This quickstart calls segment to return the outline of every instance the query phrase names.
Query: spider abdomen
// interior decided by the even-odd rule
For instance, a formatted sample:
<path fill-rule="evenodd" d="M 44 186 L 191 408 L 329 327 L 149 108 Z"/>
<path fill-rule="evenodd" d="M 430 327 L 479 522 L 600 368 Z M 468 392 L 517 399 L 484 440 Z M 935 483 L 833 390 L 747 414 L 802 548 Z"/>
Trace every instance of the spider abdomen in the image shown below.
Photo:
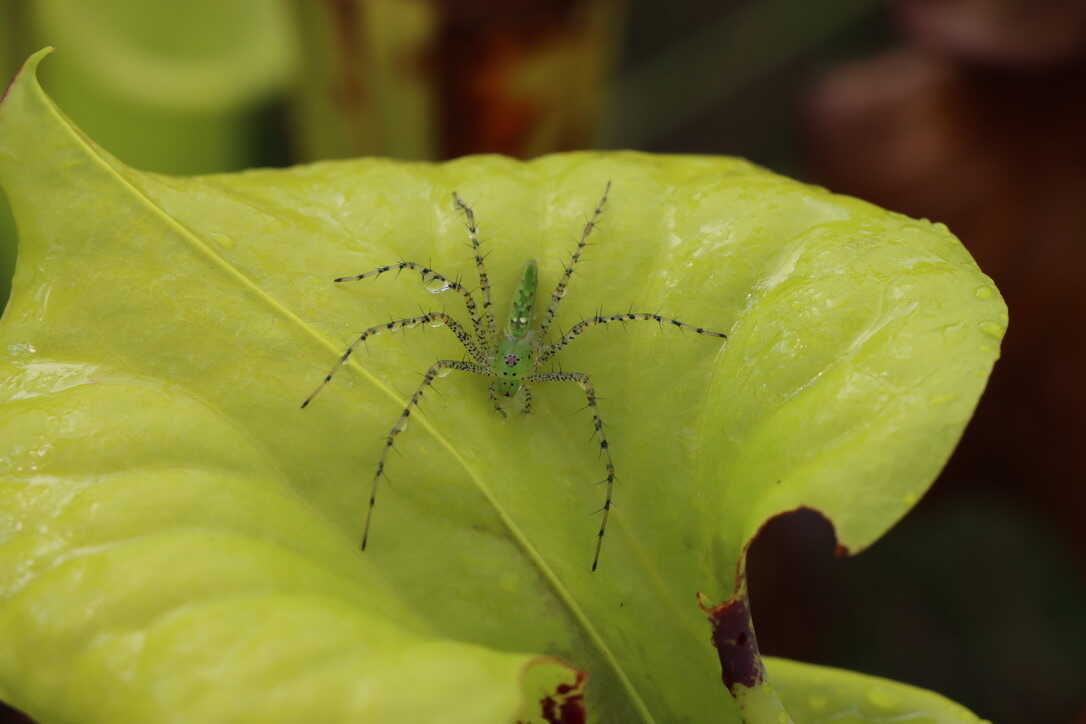
<path fill-rule="evenodd" d="M 511 302 L 505 333 L 509 337 L 519 339 L 524 338 L 530 332 L 538 280 L 538 269 L 535 259 L 528 259 L 523 268 L 521 278 L 514 292 Z"/>

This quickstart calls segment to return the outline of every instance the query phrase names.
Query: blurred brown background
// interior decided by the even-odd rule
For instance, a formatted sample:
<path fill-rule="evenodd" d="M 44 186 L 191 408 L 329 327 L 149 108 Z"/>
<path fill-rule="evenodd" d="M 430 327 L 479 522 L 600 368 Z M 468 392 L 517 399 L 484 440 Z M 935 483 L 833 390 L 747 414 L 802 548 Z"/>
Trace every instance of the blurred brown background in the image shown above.
<path fill-rule="evenodd" d="M 185 89 L 184 59 L 260 48 L 261 62 L 246 64 L 244 54 L 221 62 L 230 69 L 221 95 L 142 97 L 101 68 L 79 63 L 97 52 L 72 4 L 0 0 L 0 66 L 9 76 L 29 51 L 48 42 L 61 50 L 45 66 L 47 87 L 80 125 L 122 159 L 143 168 L 173 172 L 205 172 L 363 154 L 432 159 L 488 150 L 526 156 L 557 150 L 597 147 L 740 155 L 784 173 L 909 214 L 944 222 L 960 237 L 1008 300 L 1011 322 L 1002 359 L 960 447 L 932 491 L 886 538 L 856 558 L 834 559 L 832 531 L 816 515 L 796 515 L 773 521 L 751 551 L 752 601 L 762 652 L 881 675 L 936 690 L 996 722 L 1086 722 L 1086 452 L 1078 439 L 1086 427 L 1086 295 L 1079 280 L 1086 272 L 1086 0 L 685 0 L 341 0 L 261 3 L 256 23 L 253 2 L 191 3 L 183 11 L 115 0 L 95 4 L 95 21 L 129 34 L 106 39 L 135 49 L 127 57 L 173 53 L 178 70 L 160 86 Z M 15 244 L 0 207 L 0 296 L 4 299 Z M 185 43 L 201 22 L 214 23 L 230 42 L 204 37 L 196 50 Z M 160 148 L 131 143 L 132 136 L 159 138 Z M 236 5 L 236 28 L 220 15 Z M 320 83 L 291 84 L 300 72 Z"/>

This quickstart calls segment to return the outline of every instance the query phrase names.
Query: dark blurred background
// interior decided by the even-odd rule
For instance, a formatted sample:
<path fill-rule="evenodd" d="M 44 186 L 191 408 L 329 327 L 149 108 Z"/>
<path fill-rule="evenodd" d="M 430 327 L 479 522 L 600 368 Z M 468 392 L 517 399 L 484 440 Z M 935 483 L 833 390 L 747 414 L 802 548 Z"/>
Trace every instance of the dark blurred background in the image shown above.
<path fill-rule="evenodd" d="M 1086 445 L 1086 296 L 1079 281 L 1086 273 L 1086 0 L 458 0 L 203 0 L 182 4 L 118 0 L 0 0 L 0 70 L 9 78 L 29 52 L 50 43 L 59 51 L 43 65 L 43 82 L 65 112 L 106 148 L 133 166 L 162 172 L 199 173 L 363 155 L 434 160 L 490 150 L 525 157 L 558 150 L 600 148 L 739 155 L 780 172 L 905 213 L 944 222 L 958 235 L 1007 298 L 1011 321 L 1000 363 L 957 452 L 926 498 L 880 542 L 856 557 L 835 559 L 832 528 L 813 513 L 781 517 L 770 523 L 751 551 L 751 598 L 763 652 L 852 669 L 932 688 L 999 723 L 1086 723 Z M 0 305 L 6 298 L 17 241 L 0 201 Z M 17 714 L 0 710 L 0 721 L 20 721 Z"/>

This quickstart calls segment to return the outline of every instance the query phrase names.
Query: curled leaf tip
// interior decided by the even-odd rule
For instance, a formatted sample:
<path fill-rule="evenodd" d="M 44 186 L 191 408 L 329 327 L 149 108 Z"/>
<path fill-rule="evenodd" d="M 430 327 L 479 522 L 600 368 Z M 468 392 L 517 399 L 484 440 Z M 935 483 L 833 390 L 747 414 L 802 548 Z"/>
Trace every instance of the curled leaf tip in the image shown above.
<path fill-rule="evenodd" d="M 18 72 L 14 75 L 5 88 L 3 94 L 0 94 L 0 104 L 3 104 L 12 88 L 25 71 L 29 70 L 36 74 L 37 67 L 44 58 L 56 49 L 52 46 L 45 46 L 31 55 L 24 63 Z"/>

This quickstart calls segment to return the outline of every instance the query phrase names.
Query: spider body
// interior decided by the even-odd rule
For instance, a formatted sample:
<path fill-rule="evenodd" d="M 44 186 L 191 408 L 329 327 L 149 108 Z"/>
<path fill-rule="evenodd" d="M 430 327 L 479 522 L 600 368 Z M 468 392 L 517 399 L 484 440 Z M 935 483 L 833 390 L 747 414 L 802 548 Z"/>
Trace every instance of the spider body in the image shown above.
<path fill-rule="evenodd" d="M 535 260 L 529 260 L 524 266 L 519 283 L 511 301 L 509 314 L 503 337 L 490 361 L 491 369 L 495 371 L 497 378 L 494 384 L 499 395 L 511 397 L 521 389 L 524 378 L 532 372 L 535 347 L 535 336 L 530 330 L 538 282 L 538 270 Z"/>
<path fill-rule="evenodd" d="M 472 361 L 438 360 L 432 364 L 386 437 L 372 482 L 361 547 L 366 550 L 379 483 L 384 473 L 387 456 L 397 436 L 405 429 L 413 407 L 418 406 L 425 391 L 440 377 L 453 370 L 494 378 L 488 389 L 493 407 L 504 417 L 506 413 L 499 403 L 499 397 L 521 396 L 523 413 L 531 412 L 531 384 L 545 382 L 571 382 L 583 389 L 593 420 L 593 429 L 606 472 L 606 490 L 591 569 L 597 568 L 613 500 L 615 468 L 596 402 L 596 393 L 590 375 L 580 372 L 543 371 L 543 365 L 589 327 L 616 322 L 655 321 L 660 325 L 690 330 L 700 335 L 726 339 L 726 334 L 651 313 L 635 312 L 588 317 L 575 324 L 550 344 L 546 336 L 577 264 L 608 199 L 611 185 L 609 181 L 550 297 L 550 302 L 538 328 L 532 326 L 539 275 L 536 260 L 527 260 L 511 301 L 509 315 L 500 336 L 496 330 L 491 302 L 491 290 L 472 209 L 453 192 L 454 206 L 464 214 L 479 279 L 482 307 L 481 313 L 472 292 L 456 281 L 425 266 L 407 260 L 357 275 L 335 278 L 334 283 L 356 281 L 403 269 L 415 270 L 434 293 L 454 290 L 463 297 L 474 335 L 447 313 L 431 312 L 369 327 L 351 344 L 313 392 L 300 405 L 305 409 L 362 342 L 376 334 L 415 327 L 421 324 L 447 327 L 458 339 Z"/>

